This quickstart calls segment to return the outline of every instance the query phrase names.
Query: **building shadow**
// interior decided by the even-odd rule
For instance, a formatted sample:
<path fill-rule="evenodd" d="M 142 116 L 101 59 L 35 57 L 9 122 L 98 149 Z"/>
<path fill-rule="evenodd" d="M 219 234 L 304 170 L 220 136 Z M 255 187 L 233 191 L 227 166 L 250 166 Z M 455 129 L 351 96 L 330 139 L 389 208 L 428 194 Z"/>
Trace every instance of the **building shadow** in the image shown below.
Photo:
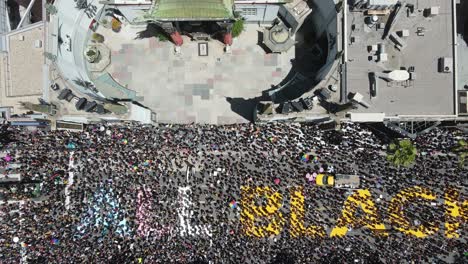
<path fill-rule="evenodd" d="M 296 76 L 292 84 L 286 86 L 282 89 L 273 95 L 275 96 L 272 97 L 272 101 L 277 104 L 285 102 L 294 100 L 299 98 L 304 94 L 310 91 L 314 88 L 317 83 L 317 82 L 308 78 L 304 79 L 299 79 L 303 77 L 298 77 Z"/>
<path fill-rule="evenodd" d="M 161 27 L 155 24 L 149 23 L 148 25 L 147 23 L 146 29 L 137 33 L 137 36 L 134 38 L 135 40 L 149 38 L 163 36 L 169 39 L 169 37 L 164 31 Z"/>
<path fill-rule="evenodd" d="M 456 21 L 457 23 L 457 34 L 458 34 L 462 35 L 464 42 L 465 40 L 465 45 L 468 45 L 468 1 L 461 1 L 461 2 L 457 4 L 457 11 L 458 9 Z"/>
<path fill-rule="evenodd" d="M 20 5 L 14 0 L 7 0 L 6 3 L 8 11 L 8 18 L 10 22 L 10 25 L 11 29 L 16 29 L 21 19 L 21 15 L 19 9 Z"/>
<path fill-rule="evenodd" d="M 297 99 L 305 93 L 312 91 L 314 87 L 321 81 L 317 80 L 318 72 L 326 63 L 328 56 L 328 37 L 326 33 L 316 38 L 315 30 L 311 15 L 310 15 L 295 35 L 295 39 L 296 43 L 294 47 L 295 51 L 295 58 L 291 59 L 292 67 L 286 77 L 277 85 L 275 85 L 261 92 L 264 97 L 267 94 L 271 95 L 269 100 L 275 103 L 281 103 Z M 268 52 L 268 48 L 262 46 L 263 40 L 263 33 L 258 31 L 258 45 Z"/>
<path fill-rule="evenodd" d="M 250 122 L 254 122 L 254 113 L 256 106 L 260 100 L 260 98 L 250 98 L 252 99 L 237 98 L 227 97 L 226 100 L 231 106 L 231 110 Z"/>
<path fill-rule="evenodd" d="M 320 100 L 319 102 L 320 106 L 327 110 L 327 113 L 331 114 L 335 114 L 335 115 L 341 112 L 346 111 L 357 109 L 357 107 L 353 102 L 349 102 L 344 104 L 340 104 L 335 102 L 332 102 L 324 100 Z"/>
<path fill-rule="evenodd" d="M 261 47 L 265 52 L 267 54 L 273 53 L 272 52 L 264 43 L 264 33 L 261 31 L 257 31 L 257 45 Z"/>

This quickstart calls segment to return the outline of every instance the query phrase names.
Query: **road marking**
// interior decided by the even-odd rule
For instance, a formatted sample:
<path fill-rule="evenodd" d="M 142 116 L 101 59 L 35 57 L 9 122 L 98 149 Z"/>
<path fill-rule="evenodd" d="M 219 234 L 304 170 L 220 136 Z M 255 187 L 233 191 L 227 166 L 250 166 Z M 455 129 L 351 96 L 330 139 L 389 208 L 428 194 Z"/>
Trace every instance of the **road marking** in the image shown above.
<path fill-rule="evenodd" d="M 180 234 L 182 237 L 189 236 L 205 236 L 212 237 L 211 225 L 192 225 L 191 221 L 193 214 L 193 207 L 194 205 L 191 199 L 191 189 L 190 185 L 185 187 L 179 187 L 178 189 L 180 206 L 178 210 L 178 215 L 180 227 Z"/>
<path fill-rule="evenodd" d="M 65 198 L 66 196 L 65 202 L 65 206 L 66 210 L 69 210 L 70 208 L 70 192 L 69 188 L 70 188 L 74 181 L 74 172 L 70 170 L 74 167 L 74 158 L 73 160 L 74 151 L 70 152 L 69 165 L 69 175 L 66 187 L 65 188 Z"/>

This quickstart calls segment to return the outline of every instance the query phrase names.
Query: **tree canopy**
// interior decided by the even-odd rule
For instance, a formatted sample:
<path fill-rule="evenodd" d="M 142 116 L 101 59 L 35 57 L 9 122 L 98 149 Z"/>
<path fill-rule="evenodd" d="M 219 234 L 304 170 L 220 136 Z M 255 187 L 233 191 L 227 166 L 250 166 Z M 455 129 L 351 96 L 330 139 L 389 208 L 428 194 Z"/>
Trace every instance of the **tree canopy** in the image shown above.
<path fill-rule="evenodd" d="M 389 147 L 389 152 L 387 155 L 387 160 L 397 167 L 402 166 L 407 167 L 411 165 L 415 161 L 417 154 L 417 150 L 410 140 L 405 139 L 399 141 L 396 143 L 391 143 Z"/>
<path fill-rule="evenodd" d="M 468 158 L 467 160 L 468 152 L 468 143 L 464 140 L 460 140 L 459 139 L 458 144 L 453 150 L 454 152 L 458 154 L 459 159 L 459 163 L 460 167 L 464 167 L 467 162 L 468 164 Z"/>

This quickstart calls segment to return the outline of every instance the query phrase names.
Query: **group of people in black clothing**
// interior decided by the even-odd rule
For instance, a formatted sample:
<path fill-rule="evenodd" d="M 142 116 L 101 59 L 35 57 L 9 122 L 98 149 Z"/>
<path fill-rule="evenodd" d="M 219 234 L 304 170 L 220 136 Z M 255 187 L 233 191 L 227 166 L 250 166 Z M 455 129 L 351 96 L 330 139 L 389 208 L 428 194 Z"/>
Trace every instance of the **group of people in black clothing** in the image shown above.
<path fill-rule="evenodd" d="M 450 205 L 460 205 L 466 200 L 468 174 L 466 168 L 459 165 L 457 154 L 452 151 L 459 140 L 467 140 L 467 134 L 456 128 L 437 128 L 412 140 L 418 151 L 415 163 L 408 167 L 396 167 L 386 160 L 387 144 L 362 124 L 343 124 L 340 131 L 322 131 L 314 124 L 242 124 L 222 126 L 204 125 L 150 125 L 116 124 L 91 124 L 82 132 L 29 130 L 8 126 L 2 128 L 9 133 L 10 141 L 4 139 L 1 151 L 10 159 L 0 159 L 4 174 L 21 174 L 21 183 L 1 185 L 0 234 L 0 262 L 9 263 L 165 263 L 466 263 L 467 208 L 460 206 L 460 216 L 451 218 L 457 237 L 448 238 L 444 231 L 446 220 L 444 196 L 448 190 L 456 190 L 459 195 Z M 332 168 L 334 173 L 360 175 L 362 189 L 368 189 L 388 232 L 386 236 L 359 224 L 351 226 L 344 237 L 330 237 L 331 231 L 343 215 L 343 205 L 354 190 L 318 186 L 305 175 L 327 173 Z M 243 204 L 242 186 L 254 188 L 269 188 L 282 194 L 278 204 L 283 220 L 279 234 L 257 237 L 245 231 L 249 228 L 241 220 L 243 208 L 248 209 L 249 204 Z M 437 231 L 423 239 L 400 232 L 391 223 L 391 200 L 404 190 L 415 186 L 430 190 L 436 200 L 414 199 L 400 206 L 406 221 L 416 227 L 431 224 Z M 291 190 L 301 190 L 304 198 L 304 211 L 300 213 L 304 226 L 322 226 L 326 236 L 291 236 Z M 267 226 L 272 219 L 259 217 L 254 220 L 255 226 Z M 268 206 L 270 197 L 255 197 L 257 206 Z M 355 217 L 365 217 L 365 213 L 357 211 Z M 311 155 L 311 159 L 303 159 L 304 155 Z"/>

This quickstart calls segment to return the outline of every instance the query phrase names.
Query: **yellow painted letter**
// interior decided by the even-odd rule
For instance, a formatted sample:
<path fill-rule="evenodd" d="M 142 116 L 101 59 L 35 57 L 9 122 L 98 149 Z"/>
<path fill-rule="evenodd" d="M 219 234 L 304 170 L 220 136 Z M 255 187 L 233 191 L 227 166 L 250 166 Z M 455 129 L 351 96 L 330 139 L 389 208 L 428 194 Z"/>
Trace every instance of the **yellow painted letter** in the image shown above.
<path fill-rule="evenodd" d="M 283 228 L 285 222 L 283 215 L 279 210 L 282 204 L 283 198 L 281 194 L 273 191 L 270 187 L 259 187 L 253 188 L 243 186 L 241 189 L 242 196 L 241 205 L 242 210 L 241 211 L 240 220 L 246 235 L 260 238 L 272 235 L 279 235 Z M 266 206 L 258 206 L 255 201 L 261 198 L 266 198 Z M 268 221 L 268 225 L 258 225 L 257 220 L 264 220 Z"/>
<path fill-rule="evenodd" d="M 427 223 L 427 225 L 421 225 L 417 227 L 412 226 L 412 225 L 405 216 L 404 210 L 404 206 L 411 202 L 413 200 L 420 199 L 431 200 L 435 200 L 436 198 L 435 194 L 429 190 L 429 189 L 417 186 L 414 186 L 401 191 L 392 199 L 390 204 L 388 210 L 390 217 L 390 221 L 395 229 L 405 234 L 414 236 L 419 238 L 423 238 L 433 234 L 438 231 L 438 223 Z"/>
<path fill-rule="evenodd" d="M 331 232 L 330 237 L 338 236 L 339 237 L 345 236 L 348 230 L 348 226 L 355 227 L 361 226 L 365 226 L 371 229 L 375 232 L 378 230 L 379 234 L 387 235 L 387 233 L 381 231 L 386 229 L 384 225 L 379 219 L 379 215 L 373 201 L 369 190 L 364 189 L 362 190 L 356 190 L 353 194 L 349 196 L 345 202 L 341 217 L 337 221 L 337 225 L 333 228 Z M 365 214 L 365 215 L 359 219 L 356 219 L 355 214 L 356 211 L 360 206 Z"/>
<path fill-rule="evenodd" d="M 304 201 L 305 199 L 303 193 L 303 187 L 296 187 L 291 190 L 291 203 L 290 201 L 291 209 L 291 216 L 290 221 L 291 219 L 290 228 L 291 228 L 290 233 L 291 237 L 299 237 L 303 236 L 314 237 L 325 237 L 325 229 L 320 226 L 313 226 L 305 227 L 304 224 L 305 213 L 304 210 Z"/>
<path fill-rule="evenodd" d="M 457 232 L 460 226 L 460 222 L 464 221 L 464 222 L 468 221 L 468 214 L 466 210 L 468 209 L 468 200 L 461 202 L 459 201 L 460 197 L 460 193 L 455 189 L 450 188 L 446 190 L 445 195 L 445 236 L 448 238 L 457 238 L 460 236 Z"/>

